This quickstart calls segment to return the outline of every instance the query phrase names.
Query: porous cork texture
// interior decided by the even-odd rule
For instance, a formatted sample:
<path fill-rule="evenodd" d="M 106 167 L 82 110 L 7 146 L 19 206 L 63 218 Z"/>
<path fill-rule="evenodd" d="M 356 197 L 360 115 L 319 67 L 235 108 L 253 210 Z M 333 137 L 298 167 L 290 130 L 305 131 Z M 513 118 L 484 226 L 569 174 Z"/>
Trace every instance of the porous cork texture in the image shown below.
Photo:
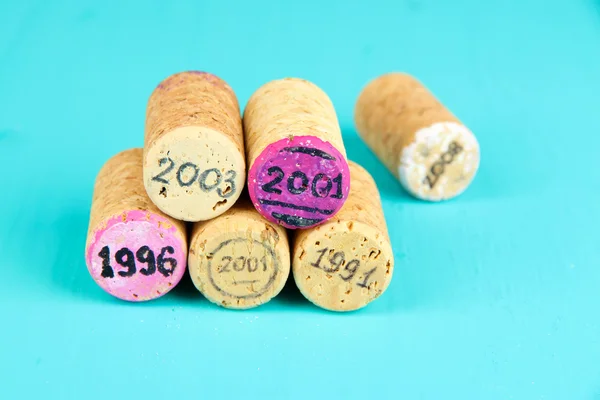
<path fill-rule="evenodd" d="M 336 216 L 327 222 L 314 228 L 296 232 L 293 242 L 292 261 L 292 269 L 295 282 L 304 296 L 317 306 L 334 311 L 350 311 L 362 308 L 381 295 L 386 289 L 391 281 L 394 265 L 394 259 L 378 190 L 373 179 L 365 169 L 353 162 L 349 162 L 352 185 L 348 199 Z"/>
<path fill-rule="evenodd" d="M 246 172 L 242 125 L 238 102 L 234 92 L 225 81 L 209 73 L 193 71 L 172 75 L 159 84 L 150 97 L 147 105 L 144 154 L 144 184 L 150 198 L 164 212 L 178 219 L 195 222 L 213 218 L 223 213 L 234 204 L 244 187 Z"/>
<path fill-rule="evenodd" d="M 160 297 L 177 285 L 186 268 L 187 243 L 186 230 L 184 223 L 168 216 L 158 209 L 147 196 L 142 179 L 142 149 L 136 148 L 119 153 L 107 161 L 98 174 L 95 184 L 86 243 L 86 262 L 89 272 L 97 283 L 107 292 L 122 299 L 132 301 L 143 301 Z"/>
<path fill-rule="evenodd" d="M 248 171 L 248 188 L 252 202 L 264 217 L 289 229 L 306 228 L 326 221 L 340 209 L 346 199 L 350 184 L 345 150 L 337 117 L 331 100 L 320 88 L 308 81 L 296 78 L 287 78 L 266 83 L 252 95 L 246 107 L 243 120 Z"/>
<path fill-rule="evenodd" d="M 358 133 L 377 156 L 398 179 L 404 188 L 414 196 L 424 200 L 437 201 L 452 198 L 466 190 L 476 174 L 480 158 L 478 142 L 472 132 L 435 98 L 433 94 L 412 76 L 402 73 L 391 73 L 379 77 L 369 83 L 360 94 L 355 109 L 355 121 Z"/>
<path fill-rule="evenodd" d="M 210 301 L 220 306 L 233 309 L 244 309 L 256 307 L 269 301 L 281 291 L 290 273 L 290 252 L 288 239 L 285 229 L 264 219 L 254 208 L 249 200 L 242 196 L 234 206 L 221 216 L 209 221 L 195 223 L 192 232 L 188 262 L 190 275 L 197 289 Z"/>

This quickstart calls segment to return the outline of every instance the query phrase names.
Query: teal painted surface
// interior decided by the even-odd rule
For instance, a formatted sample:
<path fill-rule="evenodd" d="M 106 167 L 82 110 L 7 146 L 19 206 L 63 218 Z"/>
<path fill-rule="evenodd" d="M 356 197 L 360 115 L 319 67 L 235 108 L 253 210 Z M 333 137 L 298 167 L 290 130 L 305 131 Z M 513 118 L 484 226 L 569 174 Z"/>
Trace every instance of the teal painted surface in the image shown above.
<path fill-rule="evenodd" d="M 9 1 L 0 2 L 0 161 L 1 165 L 0 268 L 2 275 L 0 339 L 0 381 L 4 398 L 100 399 L 119 398 L 465 399 L 600 399 L 600 132 L 600 3 L 596 0 L 452 0 L 365 1 L 244 2 L 206 1 Z M 328 92 L 336 106 L 350 156 L 377 177 L 398 265 L 389 291 L 363 311 L 342 315 L 321 311 L 304 300 L 293 286 L 265 307 L 243 312 L 221 310 L 200 297 L 188 281 L 164 298 L 147 304 L 127 304 L 113 299 L 96 287 L 85 269 L 83 251 L 94 177 L 104 161 L 122 149 L 142 145 L 145 104 L 152 89 L 164 76 L 185 69 L 202 69 L 221 75 L 236 91 L 242 105 L 261 84 L 279 77 L 297 76 L 312 80 Z M 442 205 L 411 200 L 357 138 L 352 123 L 353 106 L 360 89 L 371 78 L 394 69 L 415 73 L 478 135 L 482 150 L 482 168 L 466 194 Z"/>

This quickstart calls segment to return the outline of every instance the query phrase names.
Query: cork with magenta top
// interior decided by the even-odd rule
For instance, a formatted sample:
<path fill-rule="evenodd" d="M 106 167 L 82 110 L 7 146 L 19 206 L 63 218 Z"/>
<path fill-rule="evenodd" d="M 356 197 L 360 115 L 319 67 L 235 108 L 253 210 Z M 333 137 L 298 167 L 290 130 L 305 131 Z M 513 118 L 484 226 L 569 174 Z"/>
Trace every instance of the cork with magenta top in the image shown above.
<path fill-rule="evenodd" d="M 435 98 L 433 94 L 412 76 L 402 73 L 391 73 L 379 77 L 369 83 L 363 90 L 358 99 L 355 110 L 355 121 L 358 133 L 409 193 L 423 200 L 437 201 L 452 198 L 463 192 L 473 180 L 480 162 L 480 154 L 478 142 L 472 132 Z"/>
<path fill-rule="evenodd" d="M 314 84 L 302 79 L 288 78 L 267 83 L 253 94 L 246 107 L 243 119 L 248 171 L 248 188 L 253 205 L 264 217 L 289 229 L 307 228 L 324 222 L 336 214 L 347 198 L 350 184 L 346 154 L 335 110 L 328 96 Z"/>
<path fill-rule="evenodd" d="M 187 246 L 185 224 L 166 215 L 153 204 L 146 193 L 142 178 L 142 149 L 131 149 L 122 152 L 109 159 L 99 172 L 95 185 L 91 209 L 85 256 L 89 272 L 98 285 L 107 292 L 123 300 L 134 301 L 150 300 L 161 296 L 168 292 L 178 284 L 186 268 Z"/>
<path fill-rule="evenodd" d="M 303 295 L 317 306 L 334 311 L 350 311 L 364 307 L 382 294 L 388 286 L 392 277 L 394 265 L 394 259 L 379 195 L 375 182 L 368 172 L 356 163 L 350 162 L 351 189 L 347 201 L 339 212 L 327 222 L 317 227 L 296 232 L 293 244 L 292 270 L 295 282 Z"/>
<path fill-rule="evenodd" d="M 234 204 L 243 188 L 245 180 L 245 160 L 241 116 L 236 96 L 227 83 L 212 74 L 192 71 L 172 75 L 159 84 L 150 97 L 147 108 L 144 155 L 144 184 L 150 198 L 166 214 L 185 221 L 198 221 L 211 219 L 223 213 Z"/>
<path fill-rule="evenodd" d="M 281 291 L 289 275 L 290 269 L 290 253 L 287 235 L 284 228 L 263 218 L 252 205 L 249 199 L 242 197 L 235 205 L 222 215 L 212 220 L 194 224 L 190 245 L 189 260 L 189 272 L 196 287 L 205 297 L 214 303 L 227 308 L 244 309 L 255 307 L 268 302 Z"/>

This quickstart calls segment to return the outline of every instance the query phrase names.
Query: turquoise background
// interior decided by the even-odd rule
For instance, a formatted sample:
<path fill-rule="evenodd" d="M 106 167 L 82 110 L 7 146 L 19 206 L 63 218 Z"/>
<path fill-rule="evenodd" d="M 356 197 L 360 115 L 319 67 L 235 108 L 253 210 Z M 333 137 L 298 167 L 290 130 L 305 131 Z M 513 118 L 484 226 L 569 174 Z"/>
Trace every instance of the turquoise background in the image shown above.
<path fill-rule="evenodd" d="M 0 389 L 2 398 L 101 399 L 188 398 L 211 399 L 600 399 L 600 52 L 600 0 L 551 0 L 261 1 L 5 1 L 0 2 L 0 270 L 2 274 L 0 338 Z M 216 73 L 231 84 L 243 106 L 256 88 L 272 79 L 294 75 L 311 80 L 327 91 L 337 108 L 349 156 L 362 164 L 375 176 L 381 192 L 397 264 L 391 286 L 381 298 L 362 311 L 344 315 L 323 311 L 306 302 L 293 285 L 265 307 L 242 312 L 224 310 L 207 303 L 187 280 L 163 299 L 144 304 L 128 304 L 112 298 L 96 286 L 86 271 L 83 254 L 94 177 L 104 161 L 122 149 L 142 145 L 146 101 L 154 86 L 170 73 L 196 68 Z M 479 175 L 465 194 L 452 201 L 434 205 L 410 199 L 357 137 L 352 123 L 354 102 L 367 80 L 396 69 L 417 75 L 477 134 L 483 152 Z"/>

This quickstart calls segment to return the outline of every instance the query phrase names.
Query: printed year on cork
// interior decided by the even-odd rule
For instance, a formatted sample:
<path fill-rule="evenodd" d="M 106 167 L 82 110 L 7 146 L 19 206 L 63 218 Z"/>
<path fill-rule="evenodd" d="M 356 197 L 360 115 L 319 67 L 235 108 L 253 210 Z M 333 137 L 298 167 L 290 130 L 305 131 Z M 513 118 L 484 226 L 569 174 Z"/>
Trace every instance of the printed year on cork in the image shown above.
<path fill-rule="evenodd" d="M 144 188 L 142 178 L 142 149 L 131 149 L 115 155 L 103 166 L 96 179 L 91 210 L 85 257 L 89 272 L 98 285 L 113 296 L 130 301 L 142 301 L 149 300 L 162 296 L 177 285 L 186 270 L 187 246 L 186 232 L 184 223 L 168 216 L 160 211 L 149 199 Z"/>
<path fill-rule="evenodd" d="M 253 94 L 246 107 L 243 120 L 248 168 L 248 190 L 254 206 L 264 217 L 289 229 L 308 228 L 324 222 L 336 214 L 347 198 L 350 186 L 349 171 L 340 129 L 335 110 L 328 96 L 317 86 L 305 80 L 290 78 L 268 82 Z"/>
<path fill-rule="evenodd" d="M 461 193 L 469 186 L 475 175 L 480 161 L 480 152 L 478 143 L 472 132 L 464 125 L 446 108 L 418 81 L 409 75 L 401 73 L 391 73 L 376 78 L 365 87 L 360 95 L 355 108 L 355 121 L 358 133 L 378 157 L 395 176 L 409 193 L 418 198 L 425 200 L 436 201 L 453 198 Z"/>
<path fill-rule="evenodd" d="M 243 188 L 245 180 L 245 165 L 241 117 L 237 98 L 227 83 L 212 74 L 192 71 L 172 75 L 159 84 L 150 97 L 147 108 L 144 155 L 144 184 L 150 198 L 163 212 L 175 218 L 186 221 L 196 221 L 207 220 L 221 214 L 234 204 Z"/>
<path fill-rule="evenodd" d="M 283 227 L 265 220 L 256 210 L 247 198 L 243 197 L 226 213 L 209 221 L 195 222 L 191 238 L 189 258 L 189 272 L 196 287 L 210 301 L 225 308 L 244 309 L 258 306 L 267 302 L 281 291 L 289 275 L 290 269 L 290 253 L 286 231 Z"/>

